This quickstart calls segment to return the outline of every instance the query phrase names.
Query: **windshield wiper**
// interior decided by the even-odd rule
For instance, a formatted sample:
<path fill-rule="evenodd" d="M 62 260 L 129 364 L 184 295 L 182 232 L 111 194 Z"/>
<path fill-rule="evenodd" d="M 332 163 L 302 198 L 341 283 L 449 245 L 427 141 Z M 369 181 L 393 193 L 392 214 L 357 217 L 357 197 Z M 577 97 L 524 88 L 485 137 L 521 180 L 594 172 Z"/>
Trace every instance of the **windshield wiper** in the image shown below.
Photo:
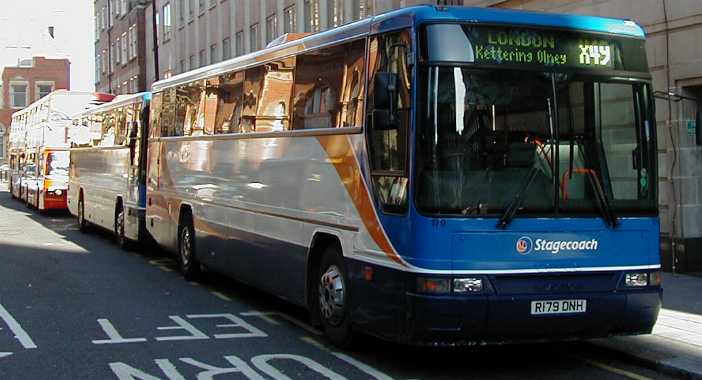
<path fill-rule="evenodd" d="M 497 227 L 502 229 L 506 228 L 511 221 L 523 202 L 526 192 L 530 186 L 534 179 L 538 171 L 537 167 L 532 167 L 521 189 L 517 192 L 508 205 L 498 222 Z"/>
<path fill-rule="evenodd" d="M 614 228 L 618 227 L 618 218 L 615 213 L 604 191 L 600 181 L 596 174 L 593 170 L 587 170 L 587 176 L 594 191 L 604 219 L 607 224 Z"/>

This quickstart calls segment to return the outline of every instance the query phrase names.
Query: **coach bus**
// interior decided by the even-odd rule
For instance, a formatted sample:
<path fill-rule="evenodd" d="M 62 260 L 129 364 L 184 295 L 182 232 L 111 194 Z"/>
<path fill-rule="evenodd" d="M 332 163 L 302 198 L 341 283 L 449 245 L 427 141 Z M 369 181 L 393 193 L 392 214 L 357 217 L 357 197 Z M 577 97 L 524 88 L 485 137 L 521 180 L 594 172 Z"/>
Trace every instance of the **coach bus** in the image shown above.
<path fill-rule="evenodd" d="M 18 164 L 15 170 L 11 171 L 13 177 L 11 183 L 13 195 L 26 202 L 27 206 L 36 207 L 39 211 L 67 209 L 66 196 L 68 181 L 69 152 L 68 147 L 68 129 L 71 122 L 71 115 L 89 106 L 103 101 L 107 98 L 111 99 L 111 95 L 62 90 L 57 90 L 36 101 L 13 115 L 13 123 L 17 120 L 18 126 L 16 130 L 11 128 L 11 133 L 18 133 L 19 148 L 17 156 Z"/>
<path fill-rule="evenodd" d="M 292 41 L 281 40 L 263 50 L 157 82 L 153 85 L 146 208 L 147 228 L 158 243 L 177 254 L 182 272 L 191 279 L 204 269 L 225 274 L 304 307 L 333 343 L 345 347 L 357 331 L 408 344 L 464 344 L 583 338 L 651 332 L 661 304 L 655 120 L 643 29 L 631 21 L 583 16 L 455 7 L 418 6 L 397 10 Z"/>
<path fill-rule="evenodd" d="M 146 139 L 148 131 L 148 123 L 150 92 L 118 96 L 112 101 L 74 115 L 70 135 L 71 140 L 68 203 L 69 212 L 78 218 L 79 228 L 84 232 L 90 224 L 114 231 L 117 243 L 123 248 L 127 248 L 132 242 L 144 241 L 146 232 L 144 223 L 145 189 Z"/>

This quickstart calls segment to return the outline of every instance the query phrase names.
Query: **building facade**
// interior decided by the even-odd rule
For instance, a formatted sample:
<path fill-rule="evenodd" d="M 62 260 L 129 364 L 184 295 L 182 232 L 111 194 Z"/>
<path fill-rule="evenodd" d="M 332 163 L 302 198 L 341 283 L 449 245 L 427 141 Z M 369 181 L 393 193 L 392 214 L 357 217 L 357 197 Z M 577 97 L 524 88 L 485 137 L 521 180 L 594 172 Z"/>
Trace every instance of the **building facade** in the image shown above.
<path fill-rule="evenodd" d="M 70 63 L 68 59 L 50 59 L 43 57 L 33 57 L 35 58 L 20 61 L 17 66 L 4 68 L 1 76 L 2 80 L 0 90 L 0 165 L 5 163 L 12 114 L 55 90 L 62 89 L 70 90 Z"/>
<path fill-rule="evenodd" d="M 145 27 L 145 9 L 150 0 L 96 0 L 94 4 L 95 14 L 95 85 L 96 91 L 116 94 L 125 94 L 143 91 L 148 89 L 145 76 L 146 60 L 146 53 L 145 41 L 147 37 Z"/>

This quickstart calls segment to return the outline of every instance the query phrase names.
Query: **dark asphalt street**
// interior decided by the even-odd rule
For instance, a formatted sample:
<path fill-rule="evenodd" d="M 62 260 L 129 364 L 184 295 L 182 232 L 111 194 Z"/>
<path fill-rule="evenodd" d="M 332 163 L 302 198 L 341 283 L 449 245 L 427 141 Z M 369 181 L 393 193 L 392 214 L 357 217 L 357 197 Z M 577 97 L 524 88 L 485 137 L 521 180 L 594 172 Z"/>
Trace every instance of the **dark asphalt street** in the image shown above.
<path fill-rule="evenodd" d="M 357 352 L 340 352 L 328 345 L 318 331 L 305 323 L 305 312 L 271 296 L 220 276 L 209 275 L 200 283 L 186 282 L 176 270 L 174 261 L 162 252 L 124 252 L 113 243 L 108 233 L 93 230 L 90 234 L 81 234 L 74 219 L 67 215 L 41 215 L 12 199 L 1 184 L 0 201 L 0 379 L 207 379 L 211 378 L 256 379 L 508 379 L 514 378 L 627 379 L 666 378 L 662 374 L 643 368 L 587 343 L 549 344 L 441 349 L 404 347 L 366 338 Z"/>

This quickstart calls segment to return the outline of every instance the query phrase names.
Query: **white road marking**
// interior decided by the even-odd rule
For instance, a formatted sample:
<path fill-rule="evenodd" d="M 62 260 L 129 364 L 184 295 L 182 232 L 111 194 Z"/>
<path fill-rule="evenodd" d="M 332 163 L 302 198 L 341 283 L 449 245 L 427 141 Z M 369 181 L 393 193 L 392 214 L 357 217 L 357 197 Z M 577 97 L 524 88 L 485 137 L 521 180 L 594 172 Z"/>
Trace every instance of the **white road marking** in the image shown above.
<path fill-rule="evenodd" d="M 117 344 L 124 343 L 141 342 L 145 342 L 147 338 L 125 338 L 120 335 L 112 324 L 108 319 L 98 319 L 97 321 L 105 333 L 109 338 L 104 340 L 93 340 L 92 343 L 95 344 Z"/>
<path fill-rule="evenodd" d="M 25 349 L 33 349 L 37 348 L 37 346 L 28 334 L 8 311 L 4 307 L 1 303 L 0 305 L 0 316 L 5 322 L 10 330 L 14 333 L 15 337 Z"/>
<path fill-rule="evenodd" d="M 253 357 L 251 360 L 255 367 L 269 376 L 277 380 L 293 380 L 267 362 L 271 360 L 293 360 L 306 366 L 310 369 L 324 376 L 329 379 L 336 380 L 346 380 L 345 377 L 324 366 L 309 358 L 302 356 L 290 354 L 267 354 Z"/>
<path fill-rule="evenodd" d="M 374 368 L 348 355 L 338 352 L 333 352 L 326 346 L 317 340 L 311 337 L 302 337 L 301 340 L 312 345 L 321 350 L 329 353 L 341 360 L 357 368 L 363 372 L 371 376 L 376 379 L 381 380 L 392 380 L 393 378 Z"/>
<path fill-rule="evenodd" d="M 6 357 L 11 355 L 14 353 L 10 352 L 0 352 L 0 358 Z"/>
<path fill-rule="evenodd" d="M 221 328 L 229 328 L 236 327 L 241 328 L 247 331 L 242 333 L 214 334 L 215 339 L 245 338 L 252 337 L 267 337 L 268 335 L 264 332 L 240 318 L 232 314 L 194 314 L 192 315 L 186 315 L 188 318 L 193 319 L 216 318 L 225 319 L 231 322 L 230 324 L 217 324 L 216 327 Z"/>
<path fill-rule="evenodd" d="M 233 366 L 228 368 L 224 367 L 216 367 L 196 360 L 192 358 L 180 358 L 181 361 L 191 365 L 205 370 L 197 374 L 197 380 L 212 379 L 217 375 L 236 373 L 241 373 L 248 378 L 252 380 L 266 380 L 245 362 L 241 359 L 233 355 L 223 357 Z"/>
<path fill-rule="evenodd" d="M 155 339 L 158 341 L 185 340 L 209 339 L 209 337 L 198 329 L 193 325 L 186 321 L 182 318 L 178 316 L 169 316 L 170 319 L 174 321 L 178 325 L 174 326 L 157 327 L 158 330 L 184 330 L 190 333 L 190 335 L 182 336 L 178 336 L 156 337 Z"/>

